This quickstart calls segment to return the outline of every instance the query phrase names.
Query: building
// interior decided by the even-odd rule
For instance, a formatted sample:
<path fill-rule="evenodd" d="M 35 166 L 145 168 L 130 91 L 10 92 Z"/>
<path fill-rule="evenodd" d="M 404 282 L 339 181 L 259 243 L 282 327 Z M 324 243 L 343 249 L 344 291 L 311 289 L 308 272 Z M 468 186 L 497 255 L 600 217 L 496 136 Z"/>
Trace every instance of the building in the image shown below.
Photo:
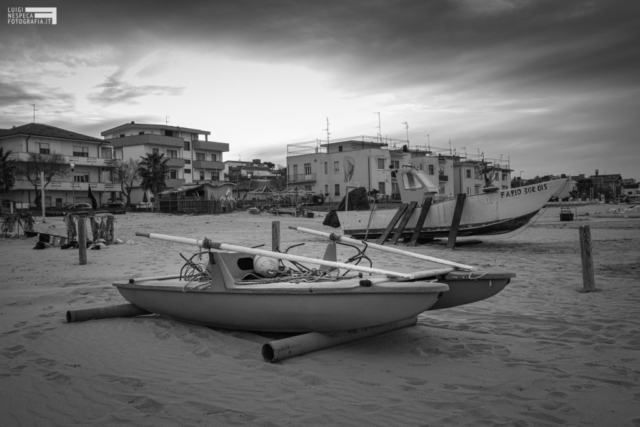
<path fill-rule="evenodd" d="M 165 158 L 169 158 L 169 176 L 166 181 L 167 188 L 177 188 L 186 184 L 223 181 L 225 165 L 223 161 L 223 153 L 229 151 L 229 143 L 208 141 L 210 131 L 158 124 L 137 124 L 133 121 L 102 132 L 101 136 L 113 146 L 114 158 L 126 161 L 130 159 L 138 160 L 148 154 L 155 153 L 164 154 Z M 144 192 L 140 187 L 133 189 L 131 196 L 131 203 L 139 203 L 143 200 Z"/>
<path fill-rule="evenodd" d="M 613 200 L 614 201 L 619 199 L 622 193 L 622 178 L 620 174 L 608 174 L 600 175 L 598 170 L 596 170 L 595 175 L 591 175 L 590 177 L 592 184 L 594 193 L 596 197 L 603 198 L 608 202 Z"/>
<path fill-rule="evenodd" d="M 11 151 L 11 157 L 17 160 L 19 168 L 28 173 L 16 176 L 16 183 L 12 190 L 2 194 L 3 199 L 23 204 L 24 207 L 35 205 L 40 183 L 38 170 L 45 170 L 45 207 L 61 207 L 76 202 L 91 202 L 88 193 L 90 188 L 99 205 L 105 202 L 116 189 L 107 165 L 113 154 L 111 144 L 107 141 L 48 125 L 37 123 L 30 123 L 17 127 L 0 130 L 0 144 L 6 152 Z M 38 191 L 34 184 L 38 183 Z M 37 157 L 40 165 L 36 164 Z"/>
<path fill-rule="evenodd" d="M 408 165 L 425 171 L 439 190 L 439 199 L 453 198 L 457 193 L 478 194 L 481 188 L 485 186 L 484 175 L 478 173 L 480 164 L 489 163 L 496 171 L 494 185 L 499 184 L 501 188 L 510 188 L 510 177 L 511 169 L 505 164 L 483 160 L 469 160 L 453 154 L 443 154 L 443 150 L 437 152 L 429 147 L 413 147 L 409 148 L 405 140 L 389 139 L 382 140 L 378 137 L 360 136 L 335 140 L 325 143 L 315 141 L 292 144 L 287 146 L 287 185 L 298 185 L 310 191 L 324 194 L 328 201 L 340 201 L 349 189 L 362 186 L 370 190 L 377 190 L 382 201 L 400 199 L 396 172 L 399 168 Z"/>

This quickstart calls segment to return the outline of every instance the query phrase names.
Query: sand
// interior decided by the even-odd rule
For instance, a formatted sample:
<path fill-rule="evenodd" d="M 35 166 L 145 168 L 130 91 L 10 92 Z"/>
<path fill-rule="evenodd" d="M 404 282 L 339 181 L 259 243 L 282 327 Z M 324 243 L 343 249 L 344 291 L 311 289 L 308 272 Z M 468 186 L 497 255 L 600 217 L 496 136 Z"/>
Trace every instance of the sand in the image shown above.
<path fill-rule="evenodd" d="M 135 241 L 88 253 L 88 265 L 79 265 L 77 250 L 33 250 L 36 238 L 0 239 L 0 426 L 214 426 L 223 425 L 284 426 L 289 425 L 394 426 L 640 426 L 640 219 L 591 218 L 584 213 L 611 209 L 612 205 L 576 207 L 576 222 L 559 222 L 560 208 L 548 208 L 528 228 L 507 235 L 482 238 L 483 244 L 458 247 L 452 251 L 437 245 L 423 245 L 411 250 L 497 271 L 514 271 L 518 276 L 497 296 L 471 305 L 421 314 L 416 326 L 274 363 L 263 361 L 260 347 L 274 337 L 244 332 L 217 330 L 155 316 L 98 320 L 68 324 L 65 319 L 66 310 L 107 306 L 126 302 L 110 283 L 129 278 L 177 273 L 182 263 L 178 253 L 191 254 L 196 248 L 135 237 L 135 231 L 156 232 L 250 246 L 271 244 L 271 222 L 281 220 L 283 247 L 306 242 L 291 253 L 321 257 L 325 244 L 320 238 L 290 231 L 288 225 L 334 231 L 321 225 L 323 218 L 274 217 L 243 212 L 214 216 L 180 216 L 133 212 L 117 216 L 116 238 Z M 590 225 L 592 235 L 597 292 L 583 294 L 578 226 Z M 409 271 L 424 269 L 424 265 L 400 256 L 369 251 L 376 267 Z M 50 218 L 36 225 L 36 231 L 65 234 L 61 218 Z M 339 260 L 345 260 L 353 250 L 339 249 Z"/>

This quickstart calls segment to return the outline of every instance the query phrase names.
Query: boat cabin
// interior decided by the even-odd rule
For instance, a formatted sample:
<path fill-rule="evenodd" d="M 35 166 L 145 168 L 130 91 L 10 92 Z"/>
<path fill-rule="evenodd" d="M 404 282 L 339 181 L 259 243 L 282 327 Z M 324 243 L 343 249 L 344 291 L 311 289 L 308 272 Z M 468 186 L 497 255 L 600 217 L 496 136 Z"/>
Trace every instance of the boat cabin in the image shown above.
<path fill-rule="evenodd" d="M 410 166 L 404 166 L 398 170 L 397 174 L 398 178 L 398 186 L 403 204 L 414 201 L 421 205 L 424 199 L 425 195 L 429 194 L 433 196 L 438 193 L 438 187 L 432 183 L 426 172 L 414 168 Z"/>

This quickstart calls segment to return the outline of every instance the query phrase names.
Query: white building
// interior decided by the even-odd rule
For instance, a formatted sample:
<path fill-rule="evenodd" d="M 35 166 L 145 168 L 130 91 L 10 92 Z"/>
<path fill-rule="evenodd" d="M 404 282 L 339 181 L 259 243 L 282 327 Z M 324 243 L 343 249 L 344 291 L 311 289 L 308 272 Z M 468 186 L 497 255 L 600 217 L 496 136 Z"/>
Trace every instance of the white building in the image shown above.
<path fill-rule="evenodd" d="M 87 192 L 90 188 L 99 205 L 107 200 L 118 189 L 110 180 L 111 175 L 106 165 L 112 157 L 112 147 L 109 142 L 56 127 L 38 123 L 30 123 L 17 127 L 0 130 L 0 146 L 4 148 L 4 153 L 11 151 L 11 158 L 17 160 L 19 168 L 31 160 L 31 154 L 47 155 L 56 153 L 60 155 L 61 164 L 53 167 L 59 171 L 45 188 L 45 207 L 61 207 L 74 202 L 91 202 Z M 30 181 L 18 175 L 14 188 L 2 194 L 4 200 L 33 205 L 37 190 Z M 45 176 L 45 183 L 50 179 Z"/>
<path fill-rule="evenodd" d="M 114 158 L 124 160 L 133 159 L 137 161 L 149 154 L 156 152 L 168 158 L 169 176 L 166 181 L 167 188 L 175 188 L 185 184 L 223 181 L 225 165 L 223 161 L 223 153 L 229 151 L 229 143 L 208 141 L 210 131 L 158 124 L 137 124 L 133 121 L 105 131 L 100 133 L 106 140 L 110 142 L 114 149 Z M 143 191 L 139 188 L 134 188 L 131 197 L 131 203 L 140 203 L 143 198 Z"/>

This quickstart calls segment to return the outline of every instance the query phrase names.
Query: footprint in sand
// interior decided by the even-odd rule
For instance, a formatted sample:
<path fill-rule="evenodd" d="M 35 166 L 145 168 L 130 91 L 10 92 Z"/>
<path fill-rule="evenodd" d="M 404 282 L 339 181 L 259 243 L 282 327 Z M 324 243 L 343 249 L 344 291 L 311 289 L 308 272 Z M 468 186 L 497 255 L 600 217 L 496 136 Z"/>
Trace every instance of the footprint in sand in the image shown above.
<path fill-rule="evenodd" d="M 26 349 L 21 345 L 17 345 L 17 346 L 6 348 L 4 350 L 1 354 L 5 357 L 9 359 L 12 359 L 26 352 Z"/>
<path fill-rule="evenodd" d="M 69 376 L 62 374 L 58 372 L 52 372 L 47 374 L 43 377 L 48 381 L 52 381 L 55 382 L 59 384 L 65 384 L 71 381 L 71 379 Z"/>
<path fill-rule="evenodd" d="M 135 408 L 144 413 L 151 414 L 159 412 L 163 409 L 163 405 L 155 400 L 145 397 L 137 397 L 131 402 Z"/>

